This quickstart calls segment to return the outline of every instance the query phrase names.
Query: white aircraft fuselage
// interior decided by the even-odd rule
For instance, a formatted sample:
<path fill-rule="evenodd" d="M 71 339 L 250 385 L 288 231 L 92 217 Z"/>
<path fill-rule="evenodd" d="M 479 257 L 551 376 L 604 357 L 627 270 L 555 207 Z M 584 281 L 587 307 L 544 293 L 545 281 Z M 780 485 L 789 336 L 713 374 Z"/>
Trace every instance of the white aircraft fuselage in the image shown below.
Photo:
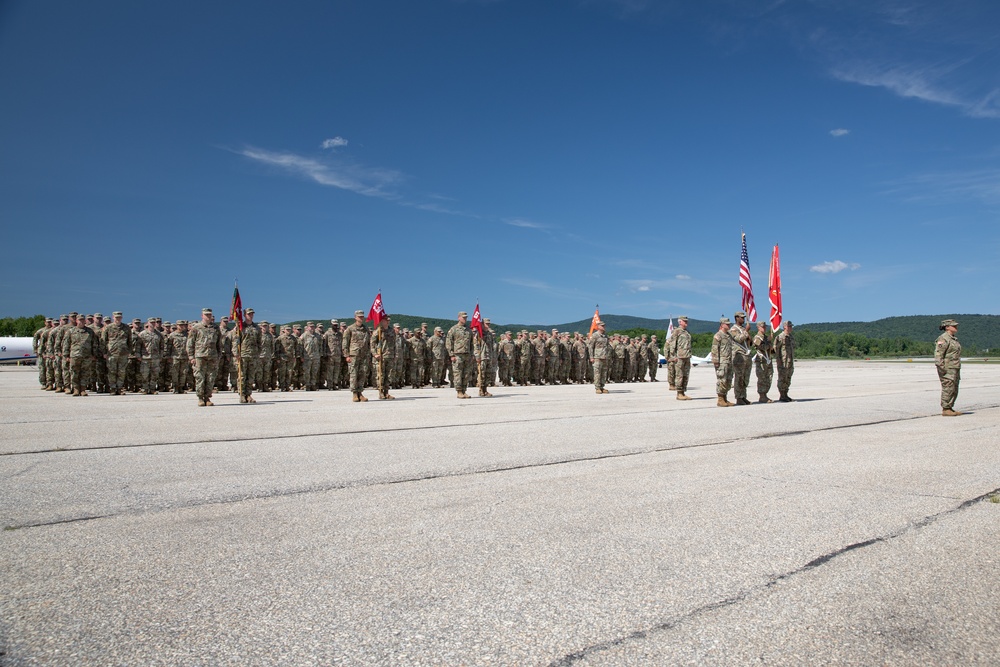
<path fill-rule="evenodd" d="M 32 360 L 37 357 L 33 350 L 33 339 L 30 337 L 0 337 L 0 362 L 4 362 Z"/>

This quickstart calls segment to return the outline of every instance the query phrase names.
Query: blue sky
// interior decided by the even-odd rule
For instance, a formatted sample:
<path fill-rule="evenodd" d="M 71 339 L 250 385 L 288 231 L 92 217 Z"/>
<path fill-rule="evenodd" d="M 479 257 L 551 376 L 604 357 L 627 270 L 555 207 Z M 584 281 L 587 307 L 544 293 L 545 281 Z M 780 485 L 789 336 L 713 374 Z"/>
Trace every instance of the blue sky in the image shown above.
<path fill-rule="evenodd" d="M 740 229 L 746 232 L 759 314 L 767 311 L 767 274 L 771 247 L 781 244 L 785 317 L 803 323 L 947 312 L 995 313 L 1000 254 L 1000 2 L 881 1 L 434 0 L 295 2 L 88 2 L 48 0 L 0 4 L 0 210 L 5 248 L 0 270 L 1 315 L 124 310 L 127 316 L 193 317 L 204 304 L 225 311 L 237 276 L 245 303 L 269 321 L 347 314 L 368 306 L 380 288 L 388 311 L 448 318 L 476 304 L 497 322 L 555 323 L 589 317 L 598 303 L 602 312 L 660 318 L 685 314 L 706 320 L 738 309 Z"/>

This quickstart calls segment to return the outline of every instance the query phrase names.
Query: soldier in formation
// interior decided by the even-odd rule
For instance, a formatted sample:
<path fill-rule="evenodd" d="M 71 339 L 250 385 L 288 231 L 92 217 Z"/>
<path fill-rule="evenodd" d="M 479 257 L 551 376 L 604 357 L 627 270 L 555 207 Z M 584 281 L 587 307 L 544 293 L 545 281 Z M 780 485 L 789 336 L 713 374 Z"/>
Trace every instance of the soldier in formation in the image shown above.
<path fill-rule="evenodd" d="M 776 362 L 778 375 L 777 386 L 779 393 L 779 402 L 790 402 L 794 400 L 788 394 L 791 379 L 794 369 L 794 353 L 795 343 L 792 331 L 793 327 L 792 322 L 785 320 L 783 329 L 774 339 L 774 357 Z"/>
<path fill-rule="evenodd" d="M 946 319 L 941 322 L 940 329 L 943 333 L 937 338 L 935 345 L 935 362 L 941 387 L 941 399 L 942 415 L 951 417 L 963 414 L 953 409 L 959 390 L 961 363 L 961 346 L 958 340 L 958 322 L 952 319 Z"/>
<path fill-rule="evenodd" d="M 767 331 L 765 322 L 760 321 L 756 323 L 757 331 L 752 343 L 754 351 L 754 362 L 757 381 L 757 389 L 759 397 L 758 403 L 764 404 L 774 402 L 767 395 L 772 385 L 773 377 L 773 367 L 774 347 L 772 339 Z"/>
<path fill-rule="evenodd" d="M 733 367 L 732 363 L 733 353 L 733 340 L 729 333 L 731 324 L 729 318 L 723 317 L 720 321 L 720 326 L 713 338 L 711 353 L 713 364 L 715 368 L 717 380 L 717 407 L 731 407 L 736 405 L 728 401 L 727 395 L 732 383 L 733 375 Z"/>

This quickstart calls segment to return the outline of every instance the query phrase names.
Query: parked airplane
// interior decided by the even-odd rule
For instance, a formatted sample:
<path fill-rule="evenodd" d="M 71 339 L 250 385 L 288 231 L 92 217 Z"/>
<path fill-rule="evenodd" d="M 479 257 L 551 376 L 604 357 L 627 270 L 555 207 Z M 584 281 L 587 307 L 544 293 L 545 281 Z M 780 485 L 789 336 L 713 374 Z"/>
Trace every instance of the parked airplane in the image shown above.
<path fill-rule="evenodd" d="M 711 352 L 704 358 L 692 355 L 691 360 L 692 366 L 696 366 L 704 364 L 712 364 Z M 666 364 L 666 360 L 663 354 L 659 354 L 658 359 L 658 364 L 661 368 Z"/>
<path fill-rule="evenodd" d="M 36 355 L 33 350 L 33 339 L 30 337 L 0 337 L 0 362 L 23 361 L 36 359 Z"/>

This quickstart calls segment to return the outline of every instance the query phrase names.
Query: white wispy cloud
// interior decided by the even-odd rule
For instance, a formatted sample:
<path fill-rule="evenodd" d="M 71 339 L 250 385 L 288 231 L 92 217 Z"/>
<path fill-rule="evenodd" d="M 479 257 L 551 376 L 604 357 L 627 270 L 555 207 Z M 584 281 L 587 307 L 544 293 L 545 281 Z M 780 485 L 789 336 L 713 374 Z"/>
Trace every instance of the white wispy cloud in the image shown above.
<path fill-rule="evenodd" d="M 899 196 L 910 202 L 936 202 L 941 203 L 958 200 L 977 199 L 991 205 L 1000 203 L 1000 169 L 980 169 L 945 172 L 923 173 L 896 180 L 887 184 L 886 194 Z"/>
<path fill-rule="evenodd" d="M 675 279 L 680 280 L 692 280 L 692 277 L 688 275 L 684 274 L 679 274 L 675 276 Z"/>
<path fill-rule="evenodd" d="M 544 281 L 528 278 L 516 278 L 508 277 L 500 279 L 506 283 L 515 286 L 538 291 L 550 296 L 562 298 L 584 299 L 591 300 L 593 295 L 586 294 L 576 289 L 570 289 L 552 285 Z"/>
<path fill-rule="evenodd" d="M 817 265 L 811 266 L 809 271 L 824 274 L 835 274 L 848 269 L 853 271 L 858 269 L 862 266 L 857 263 L 851 263 L 849 264 L 841 260 L 836 260 L 832 261 L 827 261 Z"/>
<path fill-rule="evenodd" d="M 274 167 L 313 181 L 321 185 L 339 188 L 367 196 L 395 199 L 397 195 L 387 188 L 404 180 L 402 173 L 392 170 L 366 167 L 345 163 L 323 161 L 289 152 L 278 152 L 252 147 L 248 147 L 235 152 L 251 160 Z"/>
<path fill-rule="evenodd" d="M 838 128 L 836 129 L 830 130 L 829 134 L 834 137 L 841 137 L 850 134 L 850 129 Z"/>
<path fill-rule="evenodd" d="M 507 218 L 502 221 L 508 225 L 521 228 L 528 229 L 544 230 L 550 228 L 550 225 L 548 225 L 522 218 Z"/>
<path fill-rule="evenodd" d="M 341 136 L 337 136 L 332 138 L 327 139 L 322 142 L 321 147 L 324 149 L 332 149 L 340 147 L 347 146 L 349 142 Z"/>

